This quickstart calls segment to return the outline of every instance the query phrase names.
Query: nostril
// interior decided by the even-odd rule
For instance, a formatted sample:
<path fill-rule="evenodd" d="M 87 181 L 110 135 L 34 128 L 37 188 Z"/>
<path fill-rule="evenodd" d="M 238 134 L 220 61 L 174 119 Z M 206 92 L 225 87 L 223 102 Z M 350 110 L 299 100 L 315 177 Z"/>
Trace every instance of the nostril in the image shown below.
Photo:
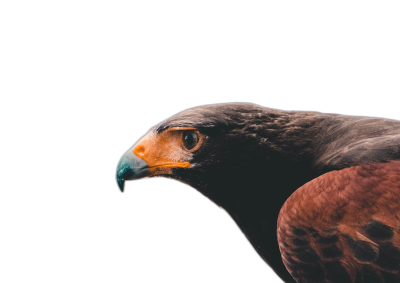
<path fill-rule="evenodd" d="M 136 146 L 133 150 L 133 152 L 136 156 L 141 157 L 143 157 L 145 152 L 145 150 L 144 146 Z"/>

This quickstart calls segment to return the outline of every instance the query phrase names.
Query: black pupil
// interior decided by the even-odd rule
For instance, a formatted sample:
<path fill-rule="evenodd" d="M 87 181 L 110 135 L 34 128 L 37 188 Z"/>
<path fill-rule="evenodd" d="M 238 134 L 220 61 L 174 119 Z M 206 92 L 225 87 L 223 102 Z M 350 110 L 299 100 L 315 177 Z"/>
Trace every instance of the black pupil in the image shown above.
<path fill-rule="evenodd" d="M 197 145 L 198 141 L 198 135 L 193 131 L 185 131 L 183 134 L 183 141 L 184 145 L 188 150 L 192 149 Z"/>

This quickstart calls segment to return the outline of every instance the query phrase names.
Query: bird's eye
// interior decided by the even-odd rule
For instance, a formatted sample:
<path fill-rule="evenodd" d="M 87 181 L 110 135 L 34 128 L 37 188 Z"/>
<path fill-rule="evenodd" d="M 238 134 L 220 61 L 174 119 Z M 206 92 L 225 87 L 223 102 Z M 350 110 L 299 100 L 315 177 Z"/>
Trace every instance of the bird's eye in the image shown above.
<path fill-rule="evenodd" d="M 194 131 L 190 130 L 188 131 L 184 131 L 183 134 L 183 144 L 186 149 L 189 150 L 193 149 L 198 143 L 199 141 L 199 137 L 197 133 Z"/>

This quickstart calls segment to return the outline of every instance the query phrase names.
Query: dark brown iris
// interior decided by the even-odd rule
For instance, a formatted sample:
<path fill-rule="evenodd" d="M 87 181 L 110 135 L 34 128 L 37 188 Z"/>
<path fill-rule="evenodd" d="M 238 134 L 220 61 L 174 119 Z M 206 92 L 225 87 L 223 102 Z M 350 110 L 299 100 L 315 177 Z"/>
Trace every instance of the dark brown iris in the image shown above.
<path fill-rule="evenodd" d="M 199 142 L 199 138 L 198 134 L 194 131 L 190 130 L 183 132 L 183 144 L 186 149 L 189 150 L 193 149 L 198 143 Z"/>

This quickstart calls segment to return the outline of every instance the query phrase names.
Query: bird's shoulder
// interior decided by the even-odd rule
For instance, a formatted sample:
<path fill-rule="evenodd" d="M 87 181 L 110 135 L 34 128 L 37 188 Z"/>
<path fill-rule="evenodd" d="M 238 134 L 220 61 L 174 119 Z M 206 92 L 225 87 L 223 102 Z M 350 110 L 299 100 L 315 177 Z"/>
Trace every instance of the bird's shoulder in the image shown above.
<path fill-rule="evenodd" d="M 324 168 L 327 171 L 374 162 L 385 162 L 389 160 L 400 160 L 400 121 L 380 118 L 362 117 L 356 117 L 337 115 L 339 116 L 328 116 L 321 124 L 321 129 L 318 137 L 318 141 L 315 145 L 316 153 L 314 157 L 314 163 L 316 167 L 320 169 Z"/>
<path fill-rule="evenodd" d="M 400 282 L 400 221 L 398 216 L 400 211 L 400 161 L 392 161 L 384 163 L 376 163 L 366 164 L 329 172 L 309 182 L 294 192 L 281 209 L 278 220 L 278 239 L 283 261 L 289 271 L 298 282 L 395 282 Z"/>

